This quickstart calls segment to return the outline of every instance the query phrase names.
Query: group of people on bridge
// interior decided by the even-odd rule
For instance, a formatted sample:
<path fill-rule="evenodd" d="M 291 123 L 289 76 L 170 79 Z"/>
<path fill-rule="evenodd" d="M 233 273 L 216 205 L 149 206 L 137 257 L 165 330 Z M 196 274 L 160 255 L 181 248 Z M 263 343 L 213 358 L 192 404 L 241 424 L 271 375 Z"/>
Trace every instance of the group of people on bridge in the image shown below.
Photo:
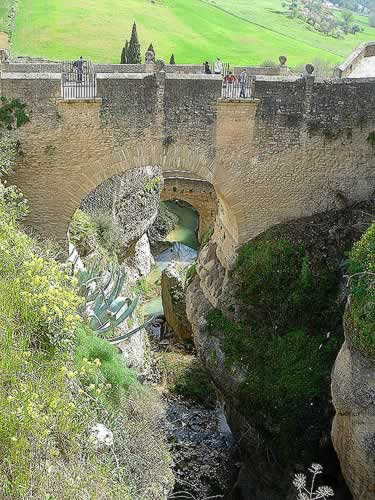
<path fill-rule="evenodd" d="M 249 97 L 248 78 L 247 72 L 244 68 L 241 73 L 237 76 L 232 73 L 232 71 L 225 71 L 222 62 L 218 57 L 213 68 L 213 73 L 216 75 L 223 75 L 223 97 L 234 97 L 244 98 Z M 205 74 L 212 74 L 212 70 L 208 61 L 204 62 L 204 68 Z"/>

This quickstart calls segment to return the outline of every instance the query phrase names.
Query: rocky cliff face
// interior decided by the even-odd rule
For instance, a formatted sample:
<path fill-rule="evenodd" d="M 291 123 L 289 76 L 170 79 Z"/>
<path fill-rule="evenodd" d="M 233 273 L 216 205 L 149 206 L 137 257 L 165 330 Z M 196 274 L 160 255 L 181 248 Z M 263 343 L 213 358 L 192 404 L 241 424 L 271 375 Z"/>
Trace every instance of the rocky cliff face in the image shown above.
<path fill-rule="evenodd" d="M 369 225 L 369 219 L 363 220 L 359 210 L 344 210 L 320 215 L 273 228 L 267 236 L 270 240 L 287 239 L 298 249 L 304 248 L 305 255 L 302 260 L 301 275 L 306 282 L 306 295 L 299 296 L 300 289 L 286 291 L 288 297 L 293 293 L 300 309 L 311 307 L 312 315 L 300 326 L 305 332 L 278 331 L 279 318 L 272 313 L 283 311 L 283 305 L 272 311 L 272 300 L 267 303 L 267 309 L 263 310 L 241 300 L 233 272 L 226 272 L 216 255 L 216 245 L 211 242 L 200 252 L 197 275 L 187 290 L 187 314 L 193 330 L 194 340 L 200 356 L 225 403 L 225 412 L 232 430 L 240 439 L 244 465 L 240 475 L 239 484 L 243 497 L 255 500 L 283 500 L 296 497 L 291 487 L 294 472 L 304 470 L 313 461 L 321 462 L 334 479 L 338 465 L 330 438 L 333 409 L 330 403 L 330 370 L 342 341 L 341 319 L 346 298 L 340 283 L 340 275 L 346 252 Z M 366 418 L 365 427 L 374 429 L 374 412 L 369 399 L 374 381 L 360 358 L 349 351 L 345 344 L 338 358 L 335 371 L 334 393 L 338 415 L 335 421 L 333 435 L 336 449 L 347 447 L 342 459 L 344 475 L 350 477 L 358 473 L 358 489 L 362 478 L 366 477 L 366 487 L 371 492 L 369 468 L 373 467 L 369 457 L 375 442 L 374 435 L 360 426 Z M 208 314 L 214 308 L 223 312 L 234 328 L 229 332 L 225 322 L 214 331 L 209 328 Z M 280 262 L 275 261 L 274 273 L 267 275 L 268 283 L 260 281 L 256 296 L 262 294 L 281 274 Z M 265 351 L 252 342 L 252 331 L 247 325 L 255 318 L 255 327 L 261 325 Z M 317 316 L 308 301 L 319 300 L 320 284 L 326 286 L 321 308 L 327 307 L 325 313 Z M 289 419 L 292 431 L 287 432 L 281 419 Z M 293 445 L 299 442 L 292 455 L 288 454 L 288 442 Z M 310 384 L 312 377 L 320 369 L 321 373 L 314 384 Z M 245 337 L 238 324 L 238 320 L 245 322 Z M 373 498 L 374 492 L 362 497 L 360 489 L 358 499 Z M 289 271 L 297 273 L 291 256 Z M 328 273 L 332 273 L 332 285 L 327 286 Z M 272 397 L 273 380 L 279 388 Z M 352 473 L 346 473 L 352 466 L 352 460 L 357 461 Z M 340 483 L 331 483 L 336 490 L 341 489 Z M 282 344 L 291 333 L 291 343 Z M 349 396 L 355 384 L 356 397 Z M 272 316 L 271 327 L 267 327 L 268 316 Z M 283 358 L 283 362 L 274 364 L 275 358 Z M 289 329 L 291 323 L 286 317 L 285 323 Z M 271 332 L 271 338 L 280 339 L 273 342 L 266 332 Z M 302 341 L 292 354 L 297 341 Z M 318 294 L 314 297 L 313 282 Z M 311 269 L 310 279 L 305 271 Z M 285 437 L 285 441 L 279 439 L 281 434 Z M 271 331 L 275 319 L 275 331 Z M 254 399 L 254 390 L 259 392 Z"/>
<path fill-rule="evenodd" d="M 346 340 L 337 358 L 332 375 L 332 395 L 336 413 L 333 423 L 332 432 L 332 439 L 341 464 L 343 474 L 355 500 L 371 500 L 375 498 L 375 363 L 367 359 L 351 345 L 350 338 L 353 327 L 348 319 L 349 315 L 347 310 L 345 325 L 345 332 Z"/>
<path fill-rule="evenodd" d="M 187 317 L 186 310 L 185 282 L 186 266 L 180 266 L 175 263 L 171 263 L 162 273 L 161 283 L 162 295 L 162 299 L 164 314 L 167 322 L 173 331 L 177 339 L 181 341 L 190 339 L 192 336 L 192 330 L 191 325 Z"/>

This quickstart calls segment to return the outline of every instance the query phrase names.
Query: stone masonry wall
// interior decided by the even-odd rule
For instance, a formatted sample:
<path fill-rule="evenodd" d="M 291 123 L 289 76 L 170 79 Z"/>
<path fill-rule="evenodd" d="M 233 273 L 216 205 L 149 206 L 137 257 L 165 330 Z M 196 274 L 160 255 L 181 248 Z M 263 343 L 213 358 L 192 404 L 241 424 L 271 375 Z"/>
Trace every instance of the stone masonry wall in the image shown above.
<path fill-rule="evenodd" d="M 60 80 L 56 74 L 20 74 L 3 72 L 0 81 L 0 93 L 8 97 L 18 97 L 27 103 L 32 112 L 32 120 L 18 131 L 22 152 L 12 181 L 16 182 L 30 200 L 31 208 L 30 223 L 44 234 L 64 240 L 69 220 L 84 196 L 107 178 L 133 168 L 148 165 L 160 165 L 164 171 L 190 172 L 195 178 L 207 181 L 213 185 L 218 199 L 218 213 L 214 238 L 219 258 L 225 266 L 229 265 L 238 246 L 274 224 L 336 207 L 338 193 L 349 202 L 369 197 L 374 189 L 374 171 L 375 149 L 367 139 L 375 129 L 375 80 L 322 80 L 311 77 L 256 77 L 253 100 L 230 101 L 221 99 L 221 79 L 212 75 L 189 75 L 161 73 L 99 74 L 97 84 L 98 98 L 90 101 L 64 101 L 60 99 Z"/>
<path fill-rule="evenodd" d="M 164 188 L 161 194 L 161 200 L 181 200 L 186 202 L 196 209 L 199 214 L 199 221 L 198 238 L 200 242 L 205 233 L 213 227 L 214 229 L 217 212 L 217 199 L 215 191 L 212 185 L 205 181 L 190 179 L 174 178 L 166 178 L 164 181 Z"/>

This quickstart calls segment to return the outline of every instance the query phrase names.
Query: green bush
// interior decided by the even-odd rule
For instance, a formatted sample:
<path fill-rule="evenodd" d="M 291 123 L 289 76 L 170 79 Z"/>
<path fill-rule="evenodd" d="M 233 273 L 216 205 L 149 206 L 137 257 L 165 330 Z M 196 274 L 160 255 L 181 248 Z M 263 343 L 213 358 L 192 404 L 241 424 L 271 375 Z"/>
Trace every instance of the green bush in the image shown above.
<path fill-rule="evenodd" d="M 12 191 L 12 203 L 6 209 L 2 211 L 2 205 L 6 204 L 4 196 L 0 201 L 0 263 L 0 287 L 2 291 L 2 301 L 6 303 L 9 317 L 16 319 L 15 325 L 24 328 L 29 334 L 34 345 L 45 348 L 56 347 L 65 349 L 72 344 L 76 329 L 81 320 L 77 313 L 77 308 L 81 300 L 74 291 L 72 280 L 66 273 L 59 263 L 47 257 L 42 257 L 33 240 L 17 228 L 15 222 L 18 212 L 16 208 L 17 204 L 17 195 Z M 23 212 L 23 200 L 19 211 Z"/>
<path fill-rule="evenodd" d="M 162 382 L 166 385 L 171 392 L 206 405 L 213 405 L 216 399 L 214 389 L 206 371 L 199 360 L 195 356 L 191 356 L 174 352 L 169 353 L 163 353 L 158 360 L 158 369 L 161 375 Z"/>
<path fill-rule="evenodd" d="M 351 304 L 347 314 L 348 326 L 351 331 L 350 337 L 354 346 L 366 356 L 375 360 L 375 225 L 374 223 L 363 236 L 360 241 L 355 244 L 350 255 L 350 265 L 349 269 L 351 276 L 350 280 L 351 298 Z"/>
<path fill-rule="evenodd" d="M 315 446 L 305 437 L 305 430 L 310 424 L 318 434 L 324 427 L 327 416 L 322 416 L 322 405 L 320 401 L 326 391 L 332 366 L 339 347 L 339 342 L 335 339 L 327 340 L 324 335 L 310 336 L 301 330 L 287 332 L 282 336 L 275 335 L 265 336 L 263 332 L 250 332 L 245 324 L 235 323 L 224 316 L 218 309 L 209 311 L 207 318 L 209 333 L 219 338 L 229 370 L 239 368 L 243 378 L 237 397 L 241 402 L 241 411 L 257 425 L 258 430 L 263 429 L 263 434 L 277 450 L 279 460 L 286 463 L 290 459 L 294 459 L 298 454 L 311 452 L 312 459 L 316 450 L 310 451 Z M 319 418 L 313 419 L 318 409 Z M 292 433 L 294 438 L 292 443 L 289 438 Z"/>
<path fill-rule="evenodd" d="M 82 256 L 85 256 L 89 253 L 94 249 L 96 234 L 96 228 L 91 216 L 82 210 L 78 209 L 74 214 L 70 224 L 69 231 L 69 236 L 71 241 L 77 248 Z"/>
<path fill-rule="evenodd" d="M 296 245 L 284 239 L 271 239 L 266 235 L 243 246 L 234 267 L 232 274 L 237 301 L 241 304 L 241 323 L 233 321 L 219 310 L 211 310 L 207 316 L 208 332 L 219 339 L 228 370 L 241 373 L 242 379 L 237 397 L 241 405 L 241 411 L 251 419 L 275 452 L 279 461 L 285 463 L 305 454 L 311 460 L 318 449 L 320 436 L 328 426 L 329 417 L 325 409 L 328 404 L 330 371 L 341 343 L 341 336 L 332 334 L 328 340 L 327 331 L 336 332 L 341 321 L 343 306 L 337 304 L 338 278 L 336 270 L 331 270 L 326 263 L 309 256 L 303 245 Z M 293 443 L 289 438 L 290 434 L 294 436 Z M 311 430 L 312 438 L 306 430 Z"/>
<path fill-rule="evenodd" d="M 108 342 L 94 335 L 87 329 L 81 328 L 77 337 L 77 344 L 75 352 L 75 361 L 78 367 L 83 373 L 86 385 L 98 385 L 107 389 L 103 394 L 104 399 L 110 404 L 119 402 L 122 392 L 128 390 L 130 386 L 135 385 L 137 381 L 135 373 L 126 366 L 124 359 L 120 354 L 118 350 Z M 91 363 L 100 367 L 100 371 L 87 370 Z"/>
<path fill-rule="evenodd" d="M 0 100 L 1 104 L 0 109 L 0 128 L 3 127 L 9 130 L 19 127 L 28 122 L 30 119 L 27 112 L 26 105 L 22 103 L 17 99 L 13 99 L 9 100 L 5 97 L 1 97 Z"/>
<path fill-rule="evenodd" d="M 19 230 L 16 220 L 25 213 L 25 201 L 13 190 L 0 185 L 0 459 L 0 498 L 24 499 L 29 498 L 71 499 L 86 498 L 104 499 L 111 498 L 164 498 L 173 485 L 167 447 L 160 425 L 161 410 L 158 398 L 155 394 L 141 388 L 115 348 L 97 338 L 82 325 L 82 320 L 75 312 L 80 300 L 76 295 L 74 281 L 66 275 L 63 267 L 51 258 L 29 237 Z M 104 423 L 114 434 L 114 443 L 112 449 L 98 453 L 89 440 L 89 431 L 95 423 Z"/>
<path fill-rule="evenodd" d="M 265 330 L 281 333 L 291 330 L 302 329 L 309 331 L 327 327 L 332 320 L 332 308 L 337 307 L 335 303 L 338 279 L 337 272 L 330 270 L 325 263 L 317 263 L 313 266 L 303 246 L 293 244 L 285 240 L 261 239 L 244 245 L 241 249 L 232 276 L 238 288 L 237 297 L 244 304 L 250 308 L 251 314 L 250 320 L 263 325 Z"/>

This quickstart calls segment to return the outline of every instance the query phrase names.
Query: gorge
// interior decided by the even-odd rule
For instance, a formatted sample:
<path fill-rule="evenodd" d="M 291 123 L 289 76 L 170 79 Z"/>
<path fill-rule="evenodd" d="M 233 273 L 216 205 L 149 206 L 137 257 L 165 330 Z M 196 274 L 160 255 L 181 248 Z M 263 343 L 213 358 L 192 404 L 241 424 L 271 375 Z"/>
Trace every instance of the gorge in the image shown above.
<path fill-rule="evenodd" d="M 160 64 L 136 66 L 96 65 L 97 96 L 91 99 L 66 99 L 61 94 L 60 64 L 6 61 L 1 66 L 0 95 L 22 100 L 31 111 L 31 121 L 13 132 L 20 146 L 14 171 L 9 177 L 27 196 L 31 209 L 24 224 L 44 237 L 53 238 L 66 258 L 69 237 L 83 258 L 94 255 L 98 248 L 110 260 L 115 255 L 126 269 L 130 287 L 140 287 L 152 299 L 150 314 L 161 304 L 153 294 L 160 286 L 158 272 L 155 276 L 148 237 L 155 238 L 160 200 L 181 200 L 185 218 L 187 203 L 200 215 L 197 236 L 200 246 L 197 262 L 183 275 L 178 300 L 173 300 L 172 271 L 164 282 L 164 301 L 180 322 L 173 325 L 178 338 L 166 343 L 193 343 L 204 368 L 203 397 L 213 382 L 221 411 L 212 410 L 206 420 L 227 421 L 241 452 L 239 477 L 229 489 L 228 498 L 279 500 L 296 498 L 292 475 L 304 472 L 314 461 L 324 465 L 324 483 L 334 488 L 339 499 L 371 500 L 375 486 L 374 437 L 374 306 L 373 297 L 374 249 L 374 126 L 375 96 L 373 79 L 318 79 L 308 72 L 303 76 L 258 76 L 254 79 L 251 99 L 226 99 L 221 97 L 222 78 L 183 71 Z M 129 366 L 136 367 L 145 381 L 149 345 L 143 330 L 121 346 Z M 96 216 L 94 231 L 87 214 Z M 167 498 L 165 484 L 158 498 Z"/>

